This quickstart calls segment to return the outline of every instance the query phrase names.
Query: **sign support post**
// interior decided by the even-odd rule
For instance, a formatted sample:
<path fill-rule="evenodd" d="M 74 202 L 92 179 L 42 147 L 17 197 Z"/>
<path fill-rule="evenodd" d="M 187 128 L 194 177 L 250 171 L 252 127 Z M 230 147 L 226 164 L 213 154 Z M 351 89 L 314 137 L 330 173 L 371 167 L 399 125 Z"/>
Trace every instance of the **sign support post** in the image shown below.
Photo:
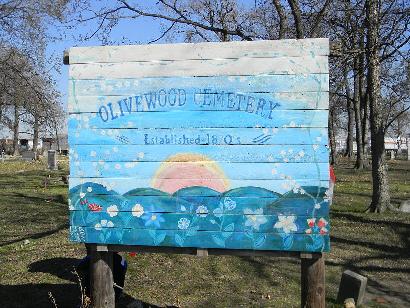
<path fill-rule="evenodd" d="M 113 285 L 114 285 L 113 274 L 113 252 L 107 251 L 98 251 L 92 248 L 91 253 L 91 264 L 90 268 L 91 286 L 91 295 L 94 308 L 115 308 L 115 295 Z"/>
<path fill-rule="evenodd" d="M 301 308 L 325 308 L 325 267 L 323 254 L 306 254 L 302 253 L 301 256 Z"/>

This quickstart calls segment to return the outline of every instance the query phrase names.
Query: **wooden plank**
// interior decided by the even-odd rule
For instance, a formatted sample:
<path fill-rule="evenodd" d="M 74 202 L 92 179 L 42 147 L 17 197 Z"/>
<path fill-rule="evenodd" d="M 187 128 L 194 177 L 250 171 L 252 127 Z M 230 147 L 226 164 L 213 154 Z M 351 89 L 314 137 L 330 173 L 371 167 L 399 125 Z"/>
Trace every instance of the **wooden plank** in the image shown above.
<path fill-rule="evenodd" d="M 248 58 L 244 57 L 236 59 L 185 60 L 179 61 L 132 62 L 106 63 L 71 64 L 69 70 L 71 78 L 76 79 L 130 78 L 151 77 L 172 77 L 176 75 L 181 76 L 241 76 L 267 74 L 306 74 L 310 73 L 325 74 L 329 71 L 327 56 L 305 56 L 301 57 L 287 57 L 271 58 L 267 62 L 265 58 Z"/>
<path fill-rule="evenodd" d="M 205 210 L 199 214 L 175 213 L 145 213 L 139 217 L 133 215 L 133 212 L 126 212 L 122 211 L 116 212 L 98 211 L 70 211 L 69 217 L 70 225 L 74 226 L 102 228 L 142 229 L 155 230 L 178 230 L 180 221 L 185 221 L 197 231 L 221 231 L 240 232 L 251 231 L 254 233 L 279 233 L 284 232 L 294 234 L 327 234 L 330 229 L 329 220 L 328 216 L 320 217 L 321 221 L 326 224 L 326 228 L 309 228 L 308 221 L 315 218 L 311 216 L 298 215 L 291 215 L 245 214 L 259 212 L 248 209 L 241 214 L 224 213 L 223 215 L 211 213 L 207 212 L 208 208 L 203 206 L 202 208 L 197 206 L 195 210 L 201 209 Z M 286 219 L 286 225 L 278 224 L 282 227 L 276 227 L 280 219 Z M 109 226 L 101 224 L 101 221 L 111 222 Z"/>
<path fill-rule="evenodd" d="M 171 162 L 140 162 L 128 166 L 127 162 L 106 162 L 102 160 L 98 162 L 90 162 L 78 161 L 70 165 L 70 175 L 74 177 L 79 177 L 84 176 L 98 178 L 127 177 L 132 178 L 160 180 L 165 179 L 172 179 L 175 181 L 191 179 L 196 180 L 212 181 L 237 180 L 276 180 L 297 179 L 301 180 L 306 179 L 310 179 L 329 180 L 329 163 L 286 163 L 276 166 L 271 163 L 246 163 L 203 161 Z"/>
<path fill-rule="evenodd" d="M 280 163 L 288 162 L 299 163 L 328 162 L 329 151 L 326 145 L 317 145 L 314 150 L 313 145 L 292 145 L 272 146 L 263 144 L 247 145 L 235 145 L 194 145 L 189 147 L 189 153 L 197 153 L 211 160 L 221 162 L 237 162 Z M 108 145 L 70 145 L 70 152 L 71 158 L 75 165 L 75 161 L 86 162 L 96 162 L 101 161 L 110 162 L 128 162 L 130 168 L 132 163 L 145 162 L 162 162 L 170 157 L 174 156 L 173 161 L 186 161 L 185 156 L 175 156 L 175 153 L 184 153 L 188 147 L 181 145 L 152 145 L 148 147 L 144 147 L 139 145 L 120 145 L 116 146 Z"/>
<path fill-rule="evenodd" d="M 290 93 L 283 92 L 275 93 L 240 93 L 220 91 L 213 89 L 170 89 L 166 92 L 162 91 L 154 97 L 148 93 L 138 93 L 136 88 L 136 92 L 125 96 L 106 96 L 102 95 L 96 96 L 69 96 L 68 101 L 68 109 L 69 113 L 97 112 L 101 106 L 107 105 L 109 103 L 122 105 L 123 110 L 127 110 L 128 104 L 132 104 L 131 108 L 136 111 L 142 111 L 146 112 L 155 111 L 170 111 L 177 110 L 200 111 L 205 110 L 228 111 L 232 109 L 228 107 L 228 100 L 233 99 L 238 102 L 235 105 L 241 104 L 243 111 L 247 109 L 248 103 L 257 105 L 259 102 L 263 103 L 260 112 L 270 111 L 270 106 L 276 106 L 275 109 L 280 110 L 315 109 L 328 109 L 329 92 L 312 92 Z"/>
<path fill-rule="evenodd" d="M 328 141 L 327 134 L 327 128 L 300 128 L 296 127 L 286 128 L 228 128 L 182 129 L 181 128 L 145 129 L 114 128 L 110 129 L 94 129 L 86 125 L 80 129 L 69 134 L 68 141 L 71 146 L 70 150 L 75 150 L 75 145 L 144 145 L 144 149 L 148 150 L 151 146 L 176 145 L 184 146 L 211 145 L 233 145 L 238 144 L 238 137 L 241 145 L 273 145 L 277 146 L 300 145 L 315 145 L 315 148 L 319 149 L 321 145 L 327 145 Z M 192 144 L 189 140 L 193 140 Z"/>
<path fill-rule="evenodd" d="M 120 245 L 111 244 L 107 245 L 108 251 L 119 252 L 135 252 L 139 254 L 152 253 L 184 254 L 193 255 L 197 255 L 197 248 L 177 247 L 148 246 L 134 245 Z M 250 250 L 226 249 L 222 249 L 214 248 L 212 249 L 207 249 L 209 255 L 213 255 L 218 256 L 222 255 L 243 256 L 257 256 L 284 257 L 286 258 L 295 257 L 299 258 L 300 254 L 299 252 L 289 251 L 256 250 Z M 312 255 L 323 255 L 320 253 L 309 253 Z"/>
<path fill-rule="evenodd" d="M 143 93 L 159 92 L 161 90 L 172 90 L 170 89 L 185 90 L 188 94 L 190 89 L 194 89 L 211 92 L 254 93 L 290 93 L 313 92 L 325 92 L 329 91 L 329 74 L 313 74 L 312 73 L 299 75 L 267 75 L 245 76 L 219 76 L 197 77 L 184 77 L 178 76 L 163 78 L 155 78 L 151 77 L 141 78 L 126 78 L 114 79 L 110 77 L 103 80 L 80 80 L 70 77 L 69 82 L 68 93 L 70 97 L 91 96 L 99 96 L 101 95 L 112 96 L 116 95 L 125 96 L 137 95 Z"/>
<path fill-rule="evenodd" d="M 73 241 L 79 241 L 91 243 L 118 244 L 124 245 L 165 246 L 208 248 L 247 249 L 262 250 L 310 251 L 315 252 L 329 251 L 329 235 L 324 235 L 292 234 L 268 233 L 235 232 L 205 231 L 188 232 L 190 230 L 144 230 L 130 229 L 108 228 L 97 230 L 92 227 L 88 227 L 70 226 L 70 239 Z"/>
<path fill-rule="evenodd" d="M 314 186 L 326 189 L 329 187 L 329 181 L 314 179 L 299 179 L 282 180 L 230 180 L 228 189 L 232 189 L 244 187 L 252 187 L 252 186 L 270 190 L 277 193 L 283 194 L 300 187 Z M 108 192 L 125 193 L 137 188 L 144 189 L 151 189 L 151 181 L 138 178 L 98 178 L 76 177 L 69 177 L 69 190 L 73 189 L 77 186 L 89 183 L 92 184 L 92 183 L 100 185 Z M 165 186 L 170 185 L 170 186 L 175 185 L 176 180 L 170 179 L 168 180 L 164 179 L 160 183 Z M 204 190 L 195 192 L 203 196 L 215 196 L 215 193 L 210 194 L 210 190 Z M 181 185 L 181 189 L 188 186 Z"/>
<path fill-rule="evenodd" d="M 303 56 L 324 56 L 329 55 L 329 43 L 328 39 L 318 38 L 314 39 L 294 40 L 295 39 L 282 40 L 263 40 L 248 42 L 244 42 L 236 41 L 232 42 L 204 43 L 189 43 L 167 44 L 107 46 L 79 47 L 74 47 L 69 49 L 70 64 L 81 63 L 104 63 L 129 62 L 133 61 L 190 60 L 197 59 L 199 60 L 221 58 L 228 58 L 255 57 L 270 58 L 288 56 L 294 57 Z"/>
<path fill-rule="evenodd" d="M 113 208 L 123 212 L 131 212 L 139 209 L 145 213 L 157 213 L 196 214 L 198 208 L 203 209 L 201 206 L 205 206 L 209 213 L 219 216 L 226 214 L 243 214 L 245 209 L 253 212 L 258 211 L 262 208 L 265 215 L 287 215 L 312 216 L 314 215 L 322 217 L 328 216 L 329 210 L 329 205 L 328 200 L 325 195 L 325 190 L 317 191 L 310 189 L 309 192 L 303 195 L 287 194 L 275 197 L 271 194 L 261 195 L 261 197 L 253 196 L 233 196 L 229 192 L 226 194 L 218 194 L 214 196 L 183 195 L 183 196 L 177 194 L 169 195 L 137 195 L 137 191 L 130 194 L 122 195 L 100 191 L 101 194 L 88 193 L 86 189 L 81 190 L 71 191 L 69 196 L 70 204 L 70 210 L 75 211 L 83 211 L 90 210 L 101 211 L 109 213 Z M 136 207 L 137 203 L 141 206 Z"/>
<path fill-rule="evenodd" d="M 105 109 L 98 113 L 84 113 L 77 117 L 72 114 L 68 121 L 68 128 L 70 132 L 75 134 L 76 130 L 81 130 L 83 127 L 108 129 L 115 128 L 223 128 L 252 128 L 264 127 L 268 128 L 291 127 L 312 127 L 325 128 L 328 124 L 328 112 L 323 110 L 294 110 L 290 111 L 282 110 L 273 110 L 266 114 L 260 115 L 252 113 L 243 112 L 219 111 L 212 112 L 208 111 L 196 111 L 156 112 L 135 112 L 121 115 L 120 110 L 115 110 Z"/>

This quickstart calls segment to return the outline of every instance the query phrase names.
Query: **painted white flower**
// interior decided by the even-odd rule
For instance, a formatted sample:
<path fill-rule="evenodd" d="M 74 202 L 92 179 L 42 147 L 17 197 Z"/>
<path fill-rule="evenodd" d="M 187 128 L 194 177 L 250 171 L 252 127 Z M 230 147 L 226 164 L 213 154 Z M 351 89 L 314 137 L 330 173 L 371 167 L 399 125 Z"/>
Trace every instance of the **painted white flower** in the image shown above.
<path fill-rule="evenodd" d="M 304 157 L 305 153 L 302 149 L 298 154 L 300 157 Z"/>
<path fill-rule="evenodd" d="M 144 153 L 143 152 L 139 152 L 138 154 L 138 158 L 142 159 L 144 157 Z"/>
<path fill-rule="evenodd" d="M 92 191 L 92 187 L 88 187 L 87 190 L 87 191 L 91 193 Z"/>
<path fill-rule="evenodd" d="M 132 209 L 132 215 L 137 217 L 141 217 L 144 213 L 144 209 L 142 205 L 140 204 L 135 204 L 133 208 Z"/>
<path fill-rule="evenodd" d="M 84 198 L 86 194 L 87 193 L 80 192 L 79 196 L 80 194 L 80 198 Z"/>
<path fill-rule="evenodd" d="M 117 205 L 112 205 L 108 207 L 107 210 L 106 210 L 110 217 L 114 217 L 118 215 L 118 209 Z"/>
<path fill-rule="evenodd" d="M 256 230 L 259 230 L 260 226 L 261 225 L 266 223 L 267 222 L 267 218 L 263 215 L 263 210 L 264 209 L 260 208 L 253 211 L 250 209 L 244 209 L 244 214 L 246 215 L 246 219 L 245 226 L 247 227 L 251 227 Z"/>
<path fill-rule="evenodd" d="M 206 206 L 201 205 L 197 207 L 196 214 L 201 217 L 205 217 L 207 216 L 209 212 Z"/>
<path fill-rule="evenodd" d="M 222 217 L 223 213 L 223 209 L 221 207 L 217 207 L 219 208 L 214 209 L 213 213 L 215 217 L 219 218 Z"/>
<path fill-rule="evenodd" d="M 315 144 L 312 146 L 314 150 L 315 152 L 319 147 L 319 145 L 317 144 Z"/>
<path fill-rule="evenodd" d="M 321 207 L 322 206 L 318 203 L 316 203 L 314 207 L 316 209 L 320 209 Z"/>
<path fill-rule="evenodd" d="M 95 229 L 99 231 L 101 231 L 104 227 L 106 228 L 110 228 L 114 227 L 114 223 L 111 221 L 105 220 L 101 220 L 99 224 L 98 222 L 95 226 Z"/>
<path fill-rule="evenodd" d="M 236 208 L 236 202 L 230 198 L 229 197 L 225 197 L 224 201 L 224 205 L 225 209 L 230 210 L 232 210 Z"/>
<path fill-rule="evenodd" d="M 117 169 L 117 170 L 121 169 L 121 165 L 117 163 L 116 165 L 115 163 L 115 169 Z"/>
<path fill-rule="evenodd" d="M 296 232 L 297 230 L 297 225 L 296 227 L 295 221 L 296 217 L 294 216 L 289 216 L 279 215 L 278 218 L 278 222 L 275 223 L 274 228 L 278 229 L 282 229 L 284 233 L 289 233 L 292 231 Z"/>
<path fill-rule="evenodd" d="M 184 230 L 188 229 L 190 225 L 190 220 L 186 218 L 181 218 L 178 222 L 178 228 Z"/>

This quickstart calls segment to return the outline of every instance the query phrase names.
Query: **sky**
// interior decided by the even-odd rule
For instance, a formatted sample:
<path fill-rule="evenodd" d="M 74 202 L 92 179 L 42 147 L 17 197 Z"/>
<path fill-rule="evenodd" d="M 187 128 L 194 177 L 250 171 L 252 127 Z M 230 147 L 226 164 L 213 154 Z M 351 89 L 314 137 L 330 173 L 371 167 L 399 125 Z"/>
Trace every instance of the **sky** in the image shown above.
<path fill-rule="evenodd" d="M 62 96 L 61 100 L 64 107 L 66 107 L 67 103 L 68 70 L 69 66 L 63 64 L 63 57 L 64 51 L 72 47 L 85 46 L 98 46 L 103 44 L 97 38 L 93 38 L 87 41 L 82 41 L 78 40 L 79 36 L 88 32 L 94 28 L 94 24 L 85 24 L 85 23 L 73 30 L 66 29 L 63 27 L 57 27 L 54 25 L 50 26 L 49 30 L 50 34 L 55 35 L 55 34 L 65 32 L 66 39 L 50 42 L 47 49 L 47 56 L 59 59 L 61 59 L 61 66 L 60 73 L 52 69 L 52 74 L 57 84 L 57 88 L 60 92 Z M 112 33 L 111 39 L 114 41 L 121 41 L 122 37 L 126 37 L 130 41 L 140 44 L 146 43 L 160 36 L 161 32 L 161 27 L 159 21 L 149 18 L 139 18 L 132 20 L 122 22 L 116 27 Z"/>

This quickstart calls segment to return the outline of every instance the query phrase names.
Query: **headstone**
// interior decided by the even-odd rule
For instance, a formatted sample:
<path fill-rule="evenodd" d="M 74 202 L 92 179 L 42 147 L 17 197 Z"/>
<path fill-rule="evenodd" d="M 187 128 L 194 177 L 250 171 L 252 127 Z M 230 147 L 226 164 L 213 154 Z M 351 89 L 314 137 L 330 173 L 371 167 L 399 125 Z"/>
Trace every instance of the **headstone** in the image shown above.
<path fill-rule="evenodd" d="M 407 213 L 410 213 L 410 200 L 404 200 L 406 201 L 402 201 L 398 209 L 399 209 L 399 211 Z"/>
<path fill-rule="evenodd" d="M 395 159 L 395 152 L 394 151 L 390 151 L 390 159 L 393 160 Z"/>
<path fill-rule="evenodd" d="M 26 152 L 22 152 L 22 159 L 27 161 L 31 161 L 36 159 L 36 153 L 32 151 L 24 151 Z"/>
<path fill-rule="evenodd" d="M 1 161 L 3 162 L 5 158 L 5 152 L 6 151 L 2 150 L 0 156 L 1 154 Z"/>
<path fill-rule="evenodd" d="M 53 170 L 57 170 L 57 154 L 55 150 L 49 150 L 48 153 L 48 169 Z"/>
<path fill-rule="evenodd" d="M 367 277 L 365 277 L 349 270 L 343 272 L 340 284 L 337 298 L 337 302 L 342 303 L 349 298 L 353 298 L 355 302 L 358 306 L 362 304 L 367 284 Z"/>

